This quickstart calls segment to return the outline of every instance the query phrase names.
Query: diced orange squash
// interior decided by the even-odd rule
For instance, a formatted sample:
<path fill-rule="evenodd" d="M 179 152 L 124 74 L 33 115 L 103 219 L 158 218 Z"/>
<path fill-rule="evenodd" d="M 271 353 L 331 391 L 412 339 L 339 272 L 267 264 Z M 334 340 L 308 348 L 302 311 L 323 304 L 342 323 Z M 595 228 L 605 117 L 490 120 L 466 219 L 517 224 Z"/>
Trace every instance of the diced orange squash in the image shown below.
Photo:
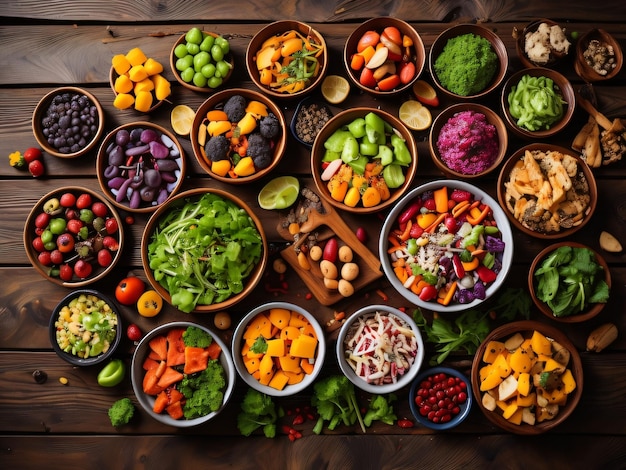
<path fill-rule="evenodd" d="M 147 58 L 143 51 L 139 47 L 135 47 L 128 52 L 125 57 L 132 66 L 140 65 L 146 62 Z"/>
<path fill-rule="evenodd" d="M 209 357 L 209 358 L 214 360 L 218 359 L 221 352 L 221 347 L 217 342 L 213 341 L 206 349 L 208 353 Z"/>
<path fill-rule="evenodd" d="M 268 114 L 267 106 L 259 101 L 255 100 L 250 100 L 247 105 L 246 110 L 245 108 L 246 113 L 250 113 L 259 117 L 267 116 Z"/>
<path fill-rule="evenodd" d="M 294 356 L 304 358 L 311 358 L 315 357 L 315 353 L 318 341 L 314 338 L 305 335 L 301 335 L 294 340 L 291 345 L 290 353 Z"/>
<path fill-rule="evenodd" d="M 508 419 L 518 410 L 518 405 L 515 403 L 510 403 L 503 411 L 503 418 Z"/>
<path fill-rule="evenodd" d="M 277 50 L 269 44 L 268 46 L 258 51 L 255 58 L 256 62 L 257 70 L 261 71 L 260 70 L 271 67 L 274 61 L 273 58 Z M 279 53 L 280 55 L 280 49 L 278 49 Z"/>
<path fill-rule="evenodd" d="M 115 108 L 124 110 L 129 108 L 134 105 L 135 100 L 134 95 L 127 93 L 118 93 L 115 98 L 113 104 Z"/>
<path fill-rule="evenodd" d="M 227 175 L 231 168 L 231 163 L 229 159 L 222 159 L 224 160 L 214 161 L 211 164 L 211 171 L 217 175 L 223 177 Z"/>
<path fill-rule="evenodd" d="M 489 364 L 493 364 L 497 356 L 503 352 L 505 348 L 504 343 L 499 341 L 491 340 L 487 345 L 483 357 L 483 362 Z"/>
<path fill-rule="evenodd" d="M 291 315 L 291 311 L 289 309 L 277 308 L 272 308 L 269 312 L 269 319 L 272 324 L 276 327 L 280 329 L 286 328 L 289 324 L 290 319 Z"/>
<path fill-rule="evenodd" d="M 189 346 L 184 349 L 184 368 L 183 372 L 186 374 L 191 374 L 205 370 L 207 367 L 209 356 L 209 352 L 205 348 L 197 347 L 191 347 Z"/>
<path fill-rule="evenodd" d="M 518 385 L 517 389 L 519 394 L 527 397 L 530 392 L 531 383 L 531 379 L 530 374 L 526 372 L 521 372 L 517 380 L 518 381 Z"/>
<path fill-rule="evenodd" d="M 163 412 L 168 404 L 169 400 L 167 392 L 164 390 L 158 394 L 156 398 L 153 406 L 153 410 L 154 412 L 159 414 Z"/>
<path fill-rule="evenodd" d="M 563 370 L 563 366 L 558 362 L 551 358 L 546 361 L 544 368 L 544 372 L 549 372 L 561 369 L 562 370 Z"/>
<path fill-rule="evenodd" d="M 145 69 L 149 76 L 162 73 L 164 69 L 163 65 L 158 61 L 152 58 L 147 58 L 143 65 Z"/>
<path fill-rule="evenodd" d="M 150 91 L 154 90 L 155 86 L 153 80 L 152 82 L 151 78 L 148 77 L 134 84 L 134 86 L 133 91 L 136 93 L 144 91 Z"/>
<path fill-rule="evenodd" d="M 171 93 L 171 85 L 169 81 L 164 77 L 160 74 L 156 74 L 151 76 L 151 78 L 154 84 L 154 88 L 155 94 L 156 99 L 160 101 L 166 99 Z"/>
<path fill-rule="evenodd" d="M 275 389 L 279 390 L 283 390 L 289 381 L 289 377 L 281 370 L 277 370 L 272 377 L 269 383 L 269 386 Z"/>
<path fill-rule="evenodd" d="M 281 369 L 286 372 L 291 372 L 295 373 L 303 371 L 302 370 L 300 365 L 301 359 L 293 356 L 288 355 L 284 355 L 278 358 Z"/>
<path fill-rule="evenodd" d="M 219 135 L 224 134 L 232 129 L 231 123 L 229 121 L 225 121 L 219 120 L 221 121 L 209 121 L 207 128 L 208 134 L 211 136 L 215 136 Z"/>
<path fill-rule="evenodd" d="M 309 323 L 307 318 L 303 315 L 299 313 L 293 312 L 290 318 L 289 326 L 293 326 L 299 328 L 306 326 Z"/>
<path fill-rule="evenodd" d="M 496 358 L 493 364 L 495 369 L 497 369 L 499 374 L 502 378 L 506 377 L 511 373 L 511 369 L 508 363 L 504 354 L 499 354 Z"/>
<path fill-rule="evenodd" d="M 143 380 L 142 387 L 145 394 L 152 395 L 156 395 L 166 388 L 158 385 L 158 381 L 159 379 L 156 374 L 156 368 L 146 370 Z"/>
<path fill-rule="evenodd" d="M 301 332 L 300 328 L 293 326 L 287 326 L 281 330 L 280 337 L 281 339 L 285 340 L 289 340 L 291 341 L 295 339 L 299 336 L 300 336 Z"/>
<path fill-rule="evenodd" d="M 532 366 L 533 362 L 527 351 L 521 348 L 518 348 L 512 353 L 508 356 L 508 362 L 512 370 L 518 372 L 529 372 Z"/>
<path fill-rule="evenodd" d="M 252 157 L 247 156 L 240 159 L 233 170 L 236 175 L 240 177 L 250 176 L 255 173 L 255 169 L 254 162 Z"/>
<path fill-rule="evenodd" d="M 501 410 L 504 411 L 509 405 L 509 403 L 504 401 L 498 400 L 496 402 L 497 407 Z"/>
<path fill-rule="evenodd" d="M 180 365 L 185 363 L 185 345 L 182 336 L 185 330 L 181 328 L 176 328 L 169 331 L 166 337 L 168 349 L 167 350 L 167 365 L 172 366 Z"/>
<path fill-rule="evenodd" d="M 251 338 L 252 342 L 248 344 L 253 344 L 256 339 L 260 336 L 262 336 L 266 339 L 271 338 L 271 324 L 267 316 L 263 314 L 259 314 L 249 323 L 242 337 L 247 340 Z"/>
<path fill-rule="evenodd" d="M 515 410 L 508 418 L 508 422 L 518 425 L 520 425 L 522 421 L 523 413 L 523 409 L 518 407 Z"/>
<path fill-rule="evenodd" d="M 535 392 L 531 392 L 526 396 L 524 396 L 520 394 L 516 397 L 516 402 L 519 407 L 528 407 L 532 406 L 536 404 L 536 394 Z"/>
<path fill-rule="evenodd" d="M 539 388 L 538 394 L 539 392 L 543 397 L 547 399 L 549 404 L 564 405 L 567 400 L 567 395 L 563 387 L 557 388 L 551 391 L 547 391 Z"/>
<path fill-rule="evenodd" d="M 148 77 L 148 75 L 143 65 L 135 65 L 131 67 L 132 68 L 128 71 L 128 75 L 131 81 L 136 83 L 141 81 Z"/>
<path fill-rule="evenodd" d="M 152 93 L 148 91 L 142 91 L 135 94 L 135 106 L 134 106 L 136 110 L 142 112 L 148 112 L 152 105 L 153 99 Z"/>
<path fill-rule="evenodd" d="M 493 365 L 490 366 L 484 366 L 489 368 L 483 372 L 485 375 L 483 381 L 481 379 L 480 390 L 483 391 L 491 390 L 498 386 L 504 380 L 498 368 Z"/>
<path fill-rule="evenodd" d="M 115 79 L 114 84 L 114 89 L 116 93 L 129 93 L 133 91 L 134 85 L 133 83 L 127 75 L 120 75 Z"/>
<path fill-rule="evenodd" d="M 144 361 L 142 366 L 144 370 L 148 370 L 150 369 L 157 368 L 159 364 L 160 363 L 156 360 L 148 356 Z"/>
<path fill-rule="evenodd" d="M 245 366 L 248 372 L 248 373 L 253 374 L 259 371 L 260 362 L 260 358 L 256 357 L 244 357 L 243 360 Z"/>
<path fill-rule="evenodd" d="M 177 401 L 167 406 L 166 410 L 170 417 L 177 420 L 183 418 L 184 414 L 182 407 L 181 401 Z"/>
<path fill-rule="evenodd" d="M 274 373 L 274 364 L 273 360 L 270 355 L 265 354 L 261 360 L 259 366 L 259 374 L 260 372 L 259 382 L 264 385 L 268 385 Z"/>
<path fill-rule="evenodd" d="M 127 59 L 126 55 L 122 54 L 115 54 L 112 59 L 112 66 L 116 73 L 120 75 L 126 74 L 131 67 L 131 63 Z"/>
<path fill-rule="evenodd" d="M 312 324 L 308 323 L 305 327 L 302 328 L 302 334 L 304 334 L 308 336 L 310 336 L 317 339 L 317 335 L 314 328 Z"/>
<path fill-rule="evenodd" d="M 272 339 L 267 341 L 267 348 L 266 355 L 273 357 L 281 357 L 285 355 L 285 341 L 279 338 L 277 339 Z"/>
<path fill-rule="evenodd" d="M 304 374 L 301 370 L 299 373 L 294 372 L 284 371 L 284 373 L 288 378 L 289 379 L 287 384 L 289 385 L 293 385 L 301 382 L 304 378 Z"/>
<path fill-rule="evenodd" d="M 161 360 L 165 361 L 167 358 L 167 341 L 166 336 L 160 335 L 148 341 L 149 346 L 151 350 L 155 352 L 156 356 Z"/>
<path fill-rule="evenodd" d="M 314 370 L 315 366 L 315 363 L 306 358 L 302 358 L 300 362 L 300 366 L 304 372 L 308 375 L 312 374 Z"/>
<path fill-rule="evenodd" d="M 535 330 L 531 338 L 531 344 L 533 351 L 537 354 L 543 354 L 551 356 L 551 341 L 546 338 L 543 334 L 536 330 Z"/>
<path fill-rule="evenodd" d="M 157 385 L 163 389 L 178 382 L 183 379 L 183 374 L 179 372 L 173 368 L 168 366 L 162 376 L 158 380 Z"/>
<path fill-rule="evenodd" d="M 572 392 L 576 389 L 576 382 L 570 369 L 566 369 L 564 373 L 562 374 L 561 379 L 563 383 L 565 393 L 568 394 Z"/>

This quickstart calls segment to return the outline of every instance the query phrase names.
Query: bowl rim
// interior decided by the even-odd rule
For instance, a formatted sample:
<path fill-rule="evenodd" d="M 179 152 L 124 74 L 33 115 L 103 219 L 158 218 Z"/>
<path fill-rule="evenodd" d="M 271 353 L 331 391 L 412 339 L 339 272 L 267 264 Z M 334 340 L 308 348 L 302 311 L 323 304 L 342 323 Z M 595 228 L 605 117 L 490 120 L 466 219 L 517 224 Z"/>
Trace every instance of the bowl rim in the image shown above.
<path fill-rule="evenodd" d="M 581 358 L 575 346 L 561 330 L 552 325 L 533 320 L 520 320 L 501 325 L 490 332 L 479 346 L 472 362 L 471 376 L 472 388 L 475 400 L 481 411 L 490 422 L 500 428 L 515 434 L 536 435 L 543 433 L 559 425 L 569 417 L 576 407 L 582 395 L 583 389 L 583 368 Z M 500 339 L 511 336 L 516 332 L 531 332 L 535 330 L 540 332 L 545 336 L 552 338 L 570 351 L 570 361 L 568 367 L 574 375 L 576 382 L 576 388 L 568 399 L 566 406 L 567 410 L 561 410 L 555 419 L 532 425 L 523 423 L 519 426 L 509 422 L 497 413 L 486 410 L 483 406 L 478 375 L 479 369 L 484 364 L 482 360 L 485 348 L 489 341 L 496 339 Z"/>
<path fill-rule="evenodd" d="M 155 211 L 160 204 L 145 206 L 141 206 L 136 209 L 132 209 L 126 204 L 118 202 L 108 187 L 102 173 L 106 167 L 105 162 L 106 149 L 110 143 L 111 139 L 115 139 L 115 135 L 119 130 L 138 127 L 149 128 L 157 130 L 168 137 L 172 141 L 181 155 L 175 160 L 179 160 L 180 174 L 177 182 L 167 199 L 179 192 L 184 182 L 187 164 L 186 162 L 184 148 L 174 133 L 163 126 L 149 121 L 136 121 L 121 125 L 110 131 L 103 139 L 96 156 L 96 174 L 101 191 L 111 204 L 122 210 L 135 213 L 150 213 Z"/>
<path fill-rule="evenodd" d="M 277 20 L 265 25 L 253 35 L 252 39 L 248 43 L 245 55 L 245 62 L 249 77 L 259 91 L 272 99 L 290 100 L 304 96 L 319 87 L 325 76 L 328 69 L 329 55 L 328 47 L 322 34 L 305 21 L 287 20 Z M 323 49 L 321 65 L 318 75 L 312 83 L 296 93 L 279 93 L 262 84 L 259 78 L 259 72 L 253 65 L 255 56 L 259 49 L 253 51 L 253 44 L 256 49 L 256 42 L 262 42 L 261 39 L 269 37 L 274 30 L 284 32 L 288 30 L 295 30 L 301 33 L 314 34 L 319 42 Z"/>
<path fill-rule="evenodd" d="M 355 107 L 338 112 L 324 125 L 315 138 L 310 154 L 310 168 L 317 191 L 322 198 L 335 208 L 348 212 L 359 214 L 370 214 L 382 211 L 397 203 L 403 195 L 411 186 L 416 175 L 419 161 L 417 144 L 413 134 L 399 118 L 384 110 L 370 107 Z M 363 117 L 370 112 L 373 112 L 382 118 L 396 130 L 403 138 L 412 157 L 411 163 L 406 170 L 404 183 L 399 187 L 394 189 L 390 197 L 375 206 L 367 208 L 361 206 L 349 207 L 342 202 L 336 201 L 327 194 L 328 190 L 325 183 L 321 181 L 321 173 L 318 169 L 318 160 L 321 161 L 323 142 L 321 137 L 325 132 L 329 132 L 356 118 L 351 115 L 356 114 Z"/>
<path fill-rule="evenodd" d="M 504 116 L 503 120 L 508 128 L 519 137 L 526 139 L 544 139 L 552 137 L 565 129 L 570 123 L 576 109 L 576 95 L 572 83 L 562 74 L 556 70 L 550 68 L 537 66 L 519 70 L 514 73 L 507 79 L 502 88 L 500 99 L 501 112 Z M 559 88 L 560 94 L 567 102 L 563 115 L 559 121 L 546 130 L 532 131 L 519 127 L 510 113 L 508 103 L 508 95 L 513 85 L 517 85 L 521 78 L 526 75 L 533 77 L 539 77 L 544 76 L 551 79 Z M 566 86 L 561 86 L 562 82 Z"/>
<path fill-rule="evenodd" d="M 613 35 L 601 28 L 594 28 L 582 34 L 576 43 L 576 57 L 574 63 L 574 68 L 577 75 L 584 80 L 588 82 L 592 82 L 605 81 L 613 78 L 620 73 L 623 63 L 623 52 L 620 44 Z M 598 35 L 609 39 L 613 47 L 617 65 L 611 72 L 603 76 L 593 72 L 587 64 L 583 57 L 583 53 L 587 46 L 589 41 Z"/>
<path fill-rule="evenodd" d="M 95 95 L 86 89 L 75 86 L 63 86 L 54 89 L 45 94 L 38 102 L 32 114 L 31 123 L 34 136 L 37 142 L 45 152 L 58 158 L 69 159 L 81 157 L 95 148 L 104 131 L 105 114 L 102 105 Z M 77 152 L 64 154 L 51 147 L 41 134 L 41 117 L 45 111 L 44 107 L 48 105 L 55 96 L 68 91 L 86 95 L 98 111 L 98 129 L 92 139 L 87 145 Z"/>
<path fill-rule="evenodd" d="M 114 355 L 121 341 L 123 333 L 123 320 L 120 307 L 112 298 L 98 290 L 90 288 L 81 288 L 73 291 L 64 296 L 56 305 L 52 311 L 49 322 L 49 336 L 52 347 L 59 357 L 71 364 L 77 366 L 91 366 L 100 364 Z M 72 300 L 81 295 L 92 295 L 96 296 L 107 303 L 117 317 L 117 325 L 115 338 L 111 344 L 108 351 L 92 358 L 80 358 L 71 354 L 64 352 L 60 347 L 56 340 L 56 329 L 55 324 L 60 314 L 60 310 Z"/>
<path fill-rule="evenodd" d="M 408 396 L 410 409 L 414 417 L 418 423 L 430 429 L 444 431 L 455 427 L 462 423 L 469 415 L 473 405 L 474 399 L 472 389 L 471 379 L 456 369 L 445 366 L 434 366 L 427 369 L 422 369 L 412 382 Z M 419 413 L 417 406 L 414 399 L 420 384 L 426 377 L 440 373 L 444 373 L 451 376 L 457 377 L 464 381 L 466 385 L 467 401 L 460 406 L 461 411 L 447 423 L 433 423 Z"/>
<path fill-rule="evenodd" d="M 411 316 L 392 306 L 379 304 L 372 304 L 360 308 L 355 312 L 347 317 L 340 329 L 337 338 L 335 348 L 335 353 L 338 364 L 342 372 L 355 386 L 363 391 L 375 394 L 382 394 L 395 392 L 410 385 L 420 371 L 424 363 L 425 353 L 425 347 L 423 337 L 420 329 Z M 417 345 L 417 353 L 414 361 L 407 373 L 400 377 L 396 383 L 379 385 L 371 384 L 358 377 L 347 363 L 344 356 L 343 349 L 343 342 L 353 323 L 360 317 L 366 316 L 367 317 L 372 316 L 379 311 L 394 315 L 407 323 L 415 334 Z"/>
<path fill-rule="evenodd" d="M 228 88 L 217 91 L 209 96 L 196 110 L 189 137 L 192 148 L 192 152 L 201 168 L 209 175 L 213 178 L 224 183 L 239 185 L 249 183 L 260 179 L 264 177 L 279 165 L 286 151 L 288 127 L 282 109 L 267 96 L 258 91 L 244 88 Z M 248 100 L 257 100 L 263 103 L 278 119 L 283 133 L 279 137 L 274 150 L 274 157 L 271 164 L 267 167 L 248 176 L 244 176 L 233 178 L 226 176 L 221 176 L 214 173 L 200 151 L 200 145 L 198 141 L 200 125 L 204 119 L 206 112 L 200 113 L 204 109 L 212 109 L 217 105 L 224 102 L 230 97 L 237 94 L 242 95 Z"/>
<path fill-rule="evenodd" d="M 404 287 L 393 271 L 387 251 L 387 238 L 385 234 L 390 232 L 397 218 L 404 208 L 418 195 L 426 191 L 445 186 L 449 188 L 457 188 L 471 192 L 474 197 L 480 196 L 480 200 L 487 203 L 491 207 L 498 226 L 503 235 L 508 234 L 510 241 L 506 242 L 502 263 L 502 268 L 495 282 L 488 286 L 486 290 L 488 298 L 496 293 L 505 281 L 513 264 L 514 248 L 513 232 L 506 214 L 495 199 L 483 190 L 468 182 L 452 179 L 436 179 L 428 182 L 414 188 L 401 199 L 388 214 L 382 227 L 379 239 L 379 255 L 382 267 L 387 279 L 398 293 L 411 303 L 427 310 L 444 313 L 458 312 L 476 307 L 487 300 L 474 299 L 472 302 L 464 304 L 457 303 L 452 305 L 444 306 L 436 302 L 425 302 L 408 289 Z"/>
<path fill-rule="evenodd" d="M 180 72 L 176 69 L 174 49 L 185 40 L 187 32 L 178 37 L 178 38 L 173 45 L 170 51 L 169 58 L 170 67 L 173 74 L 178 83 L 187 88 L 200 93 L 214 93 L 221 89 L 232 76 L 235 64 L 235 63 L 232 51 L 229 51 L 224 57 L 230 59 L 226 61 L 231 65 L 230 70 L 226 77 L 224 77 L 221 85 L 217 88 L 203 87 L 199 87 L 191 83 L 184 82 L 180 76 Z M 204 29 L 199 28 L 204 35 L 209 35 L 214 37 L 223 36 L 217 33 L 203 30 Z"/>
<path fill-rule="evenodd" d="M 289 125 L 292 136 L 302 145 L 310 149 L 312 148 L 314 142 L 308 143 L 302 140 L 298 135 L 296 129 L 297 119 L 298 115 L 303 107 L 307 105 L 311 105 L 315 104 L 321 107 L 326 109 L 330 116 L 329 120 L 335 116 L 329 105 L 323 100 L 311 95 L 305 97 L 299 101 L 296 107 Z"/>
<path fill-rule="evenodd" d="M 327 345 L 324 331 L 315 316 L 308 310 L 294 303 L 283 301 L 273 301 L 260 305 L 247 312 L 240 320 L 233 334 L 231 346 L 234 366 L 240 378 L 250 387 L 267 395 L 277 397 L 282 397 L 294 395 L 301 392 L 312 384 L 320 373 L 325 361 Z M 272 387 L 262 384 L 248 373 L 239 352 L 245 330 L 252 319 L 258 315 L 273 308 L 282 308 L 298 312 L 307 318 L 314 329 L 318 339 L 317 352 L 313 372 L 309 374 L 299 383 L 285 386 L 284 390 L 278 390 Z"/>
<path fill-rule="evenodd" d="M 522 232 L 533 237 L 541 239 L 556 240 L 569 236 L 581 229 L 588 223 L 596 209 L 597 201 L 597 186 L 595 178 L 592 171 L 582 159 L 578 153 L 563 147 L 545 142 L 538 142 L 523 146 L 511 154 L 505 161 L 501 168 L 498 178 L 496 187 L 498 200 L 502 209 L 513 226 Z M 581 223 L 570 228 L 547 234 L 533 231 L 527 228 L 520 223 L 509 210 L 506 204 L 504 186 L 505 179 L 509 176 L 512 167 L 516 162 L 522 158 L 526 151 L 539 150 L 544 152 L 550 150 L 557 151 L 574 157 L 577 161 L 579 168 L 583 173 L 590 189 L 589 193 L 596 196 L 591 198 L 587 212 Z"/>
<path fill-rule="evenodd" d="M 429 54 L 429 66 L 433 83 L 445 95 L 456 100 L 475 100 L 483 98 L 497 89 L 503 82 L 507 72 L 508 66 L 508 52 L 506 47 L 499 35 L 487 27 L 479 24 L 469 23 L 461 23 L 452 26 L 443 31 L 436 37 L 431 46 Z M 440 82 L 434 70 L 434 65 L 436 60 L 443 49 L 448 39 L 459 36 L 468 33 L 473 33 L 485 38 L 490 42 L 494 51 L 498 57 L 498 70 L 488 86 L 476 94 L 466 96 L 455 94 L 444 87 Z"/>
<path fill-rule="evenodd" d="M 373 95 L 386 97 L 393 96 L 411 89 L 413 85 L 421 75 L 423 73 L 427 58 L 425 46 L 420 34 L 411 24 L 399 18 L 391 16 L 378 16 L 366 20 L 355 28 L 346 39 L 343 49 L 343 57 L 344 67 L 348 76 L 349 81 L 360 89 Z M 361 36 L 370 29 L 382 29 L 381 27 L 373 28 L 374 25 L 382 22 L 391 22 L 390 26 L 401 25 L 401 33 L 408 33 L 407 36 L 413 36 L 416 59 L 414 63 L 416 68 L 416 72 L 412 80 L 406 84 L 402 84 L 392 90 L 384 91 L 373 89 L 362 84 L 360 82 L 349 65 L 351 56 L 355 50 L 348 50 L 348 44 L 358 42 L 357 35 Z"/>
<path fill-rule="evenodd" d="M 113 270 L 122 255 L 124 244 L 124 233 L 122 220 L 114 205 L 113 205 L 101 194 L 91 189 L 80 186 L 64 186 L 53 189 L 41 197 L 32 207 L 24 224 L 23 237 L 24 246 L 27 256 L 33 267 L 38 272 L 46 279 L 58 285 L 68 288 L 82 288 L 101 279 Z M 59 278 L 52 277 L 48 275 L 38 262 L 37 257 L 33 256 L 32 246 L 33 234 L 32 228 L 34 225 L 35 209 L 41 205 L 48 199 L 66 192 L 84 192 L 89 194 L 105 204 L 113 217 L 118 221 L 118 240 L 119 248 L 116 252 L 110 265 L 94 276 L 78 281 L 64 281 Z"/>
<path fill-rule="evenodd" d="M 263 249 L 259 262 L 246 279 L 244 289 L 239 293 L 221 302 L 208 305 L 197 305 L 191 313 L 197 314 L 214 313 L 231 307 L 241 301 L 254 290 L 260 281 L 267 265 L 269 249 L 267 237 L 260 220 L 256 213 L 252 210 L 248 204 L 236 195 L 223 189 L 204 187 L 187 190 L 174 195 L 156 209 L 145 224 L 141 239 L 141 259 L 143 268 L 149 283 L 167 303 L 171 305 L 171 297 L 168 291 L 155 280 L 153 272 L 149 267 L 147 252 L 150 238 L 160 218 L 176 204 L 181 204 L 185 198 L 198 198 L 207 193 L 212 193 L 233 202 L 246 211 L 254 223 L 261 237 Z"/>
<path fill-rule="evenodd" d="M 554 316 L 547 304 L 542 301 L 537 297 L 536 288 L 537 283 L 534 274 L 539 267 L 542 261 L 551 253 L 559 247 L 566 246 L 589 249 L 594 254 L 597 263 L 603 267 L 604 273 L 604 279 L 610 290 L 611 286 L 611 274 L 607 262 L 601 254 L 589 246 L 575 241 L 561 241 L 550 245 L 541 250 L 534 258 L 531 264 L 528 275 L 528 286 L 531 297 L 536 307 L 547 317 L 553 320 L 564 323 L 577 323 L 585 321 L 595 317 L 602 311 L 606 304 L 600 303 L 590 304 L 584 312 L 579 313 L 564 317 L 560 317 Z"/>
<path fill-rule="evenodd" d="M 431 126 L 429 134 L 429 142 L 430 154 L 436 166 L 446 175 L 455 178 L 463 178 L 470 179 L 479 178 L 488 174 L 496 170 L 504 160 L 508 149 L 508 133 L 504 122 L 498 113 L 487 106 L 482 104 L 470 102 L 456 103 L 446 108 L 436 117 Z M 494 125 L 498 135 L 499 147 L 499 151 L 496 159 L 492 165 L 484 171 L 474 174 L 464 174 L 451 169 L 444 163 L 440 156 L 436 141 L 443 125 L 457 113 L 465 110 L 469 110 L 483 114 L 487 119 L 490 124 Z"/>
<path fill-rule="evenodd" d="M 231 354 L 226 344 L 219 335 L 209 328 L 201 324 L 190 321 L 173 321 L 157 326 L 143 336 L 133 353 L 130 372 L 132 388 L 137 400 L 146 413 L 156 420 L 164 424 L 180 428 L 187 428 L 202 424 L 210 420 L 220 413 L 227 405 L 232 396 L 236 381 L 236 374 Z M 143 369 L 141 365 L 147 354 L 148 342 L 153 338 L 175 328 L 185 328 L 193 326 L 201 329 L 211 335 L 213 339 L 221 348 L 221 357 L 220 361 L 226 373 L 226 384 L 222 406 L 218 410 L 201 417 L 188 420 L 184 419 L 175 420 L 166 414 L 156 414 L 151 407 L 145 405 L 154 403 L 154 399 L 143 392 L 142 384 L 143 374 L 139 377 Z M 144 354 L 142 358 L 138 357 L 143 347 Z"/>

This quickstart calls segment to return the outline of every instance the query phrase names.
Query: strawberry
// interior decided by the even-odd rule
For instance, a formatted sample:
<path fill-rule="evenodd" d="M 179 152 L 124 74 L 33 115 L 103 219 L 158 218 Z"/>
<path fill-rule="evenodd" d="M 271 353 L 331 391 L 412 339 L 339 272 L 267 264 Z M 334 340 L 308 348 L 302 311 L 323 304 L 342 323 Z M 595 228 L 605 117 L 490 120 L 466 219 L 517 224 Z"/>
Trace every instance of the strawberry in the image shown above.
<path fill-rule="evenodd" d="M 35 177 L 39 177 L 43 175 L 45 170 L 43 164 L 41 160 L 32 160 L 28 165 L 28 169 L 32 176 Z"/>

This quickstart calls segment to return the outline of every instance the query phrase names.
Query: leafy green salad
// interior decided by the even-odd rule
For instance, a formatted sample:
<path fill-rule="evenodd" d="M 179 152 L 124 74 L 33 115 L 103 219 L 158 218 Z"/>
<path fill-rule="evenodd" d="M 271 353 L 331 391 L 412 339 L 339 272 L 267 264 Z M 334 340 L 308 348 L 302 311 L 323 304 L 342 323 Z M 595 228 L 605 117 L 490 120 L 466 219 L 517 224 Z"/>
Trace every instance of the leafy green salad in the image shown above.
<path fill-rule="evenodd" d="M 198 198 L 188 197 L 183 204 L 162 217 L 152 235 L 148 247 L 149 266 L 155 278 L 170 294 L 172 305 L 184 312 L 191 312 L 198 304 L 207 305 L 221 302 L 243 291 L 245 281 L 262 257 L 263 247 L 262 237 L 251 218 L 242 207 L 214 193 L 207 193 Z"/>

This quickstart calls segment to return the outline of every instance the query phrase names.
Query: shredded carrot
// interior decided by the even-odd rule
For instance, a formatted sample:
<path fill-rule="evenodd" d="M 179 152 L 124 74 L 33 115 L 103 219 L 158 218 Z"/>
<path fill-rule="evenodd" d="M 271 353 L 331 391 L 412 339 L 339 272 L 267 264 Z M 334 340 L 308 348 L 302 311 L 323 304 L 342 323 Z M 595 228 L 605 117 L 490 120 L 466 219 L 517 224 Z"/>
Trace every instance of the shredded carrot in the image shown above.
<path fill-rule="evenodd" d="M 412 222 L 410 219 L 406 224 L 406 226 L 400 238 L 401 241 L 406 241 L 410 237 L 410 233 L 412 226 Z"/>
<path fill-rule="evenodd" d="M 470 206 L 469 201 L 465 200 L 460 202 L 453 207 L 451 211 L 453 217 L 457 218 L 460 215 L 466 211 L 469 207 Z"/>
<path fill-rule="evenodd" d="M 393 236 L 389 236 L 388 239 L 388 240 L 395 248 L 400 247 L 400 243 L 398 239 L 397 238 Z"/>
<path fill-rule="evenodd" d="M 387 301 L 389 298 L 381 289 L 377 289 L 376 292 L 381 298 L 383 301 Z"/>
<path fill-rule="evenodd" d="M 457 287 L 457 283 L 453 282 L 450 286 L 446 293 L 445 297 L 437 299 L 437 302 L 443 305 L 448 305 L 451 301 L 455 292 Z"/>
<path fill-rule="evenodd" d="M 476 216 L 475 216 L 470 213 L 466 218 L 467 222 L 468 222 L 473 225 L 475 225 L 479 224 L 484 220 L 491 210 L 491 208 L 487 205 L 485 205 L 485 206 L 481 212 Z"/>

